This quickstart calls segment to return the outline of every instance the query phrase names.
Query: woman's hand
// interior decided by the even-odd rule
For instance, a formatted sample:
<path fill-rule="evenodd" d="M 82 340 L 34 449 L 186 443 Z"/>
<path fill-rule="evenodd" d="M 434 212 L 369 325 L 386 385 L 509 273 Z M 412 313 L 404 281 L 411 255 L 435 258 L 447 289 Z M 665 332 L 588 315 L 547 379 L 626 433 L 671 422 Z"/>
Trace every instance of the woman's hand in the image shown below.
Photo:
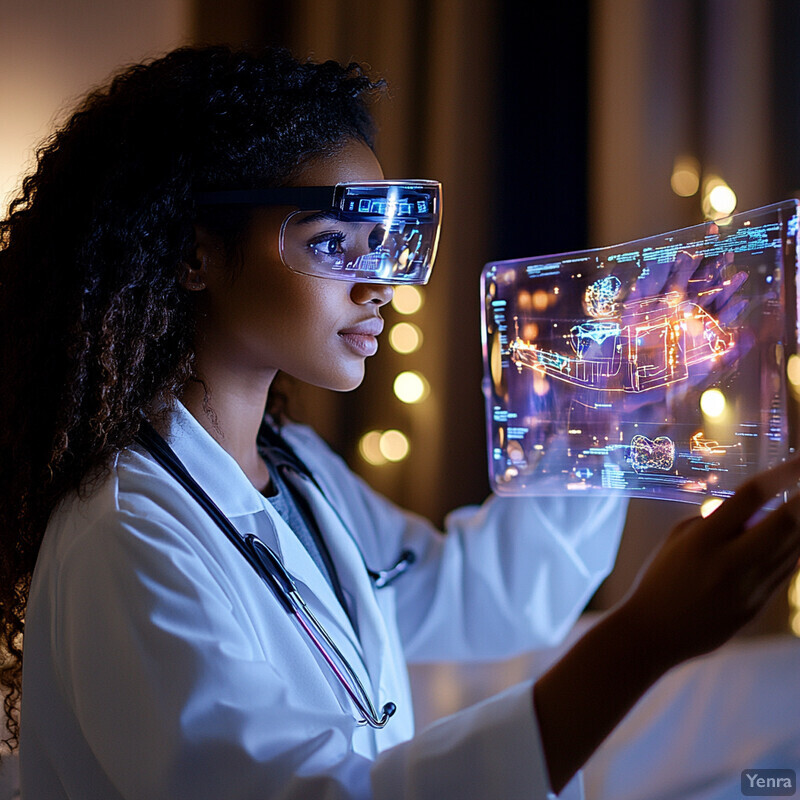
<path fill-rule="evenodd" d="M 783 492 L 795 492 L 800 478 L 800 459 L 795 459 L 752 478 L 707 518 L 694 517 L 676 527 L 639 578 L 620 609 L 638 638 L 651 649 L 651 655 L 671 665 L 712 650 L 724 642 L 760 610 L 774 590 L 796 569 L 800 553 L 800 495 L 796 493 L 770 513 L 760 512 L 765 503 Z"/>
<path fill-rule="evenodd" d="M 676 527 L 639 578 L 626 599 L 594 626 L 534 684 L 534 704 L 553 789 L 560 790 L 647 689 L 672 666 L 720 646 L 761 609 L 773 591 L 794 571 L 800 558 L 800 496 L 796 491 L 800 475 L 800 457 L 753 477 L 706 519 L 695 517 Z M 769 513 L 761 512 L 766 503 L 785 491 L 793 495 Z"/>

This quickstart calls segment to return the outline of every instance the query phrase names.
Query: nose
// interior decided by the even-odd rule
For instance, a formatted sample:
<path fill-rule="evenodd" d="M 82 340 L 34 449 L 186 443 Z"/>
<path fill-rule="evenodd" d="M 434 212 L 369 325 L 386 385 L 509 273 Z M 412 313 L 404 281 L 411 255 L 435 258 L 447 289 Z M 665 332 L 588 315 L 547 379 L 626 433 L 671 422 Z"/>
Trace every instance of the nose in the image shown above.
<path fill-rule="evenodd" d="M 394 293 L 394 289 L 392 285 L 371 283 L 354 283 L 351 290 L 351 298 L 353 302 L 361 305 L 374 304 L 380 307 L 390 302 Z"/>

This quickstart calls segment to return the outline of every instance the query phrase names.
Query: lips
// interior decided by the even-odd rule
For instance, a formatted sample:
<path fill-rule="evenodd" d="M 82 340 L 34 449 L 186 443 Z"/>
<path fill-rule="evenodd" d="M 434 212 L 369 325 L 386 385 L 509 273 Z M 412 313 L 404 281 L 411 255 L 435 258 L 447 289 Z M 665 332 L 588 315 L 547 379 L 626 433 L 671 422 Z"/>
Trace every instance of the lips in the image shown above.
<path fill-rule="evenodd" d="M 341 330 L 337 333 L 343 342 L 355 353 L 362 356 L 372 356 L 377 352 L 378 346 L 377 338 L 383 330 L 384 324 L 381 318 L 372 317 Z"/>

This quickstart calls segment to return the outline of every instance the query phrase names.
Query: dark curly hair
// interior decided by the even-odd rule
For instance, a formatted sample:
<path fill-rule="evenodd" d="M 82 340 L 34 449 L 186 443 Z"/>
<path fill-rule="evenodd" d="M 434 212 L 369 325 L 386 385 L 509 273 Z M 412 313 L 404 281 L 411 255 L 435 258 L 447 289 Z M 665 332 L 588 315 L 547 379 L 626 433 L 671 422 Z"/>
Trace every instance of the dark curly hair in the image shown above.
<path fill-rule="evenodd" d="M 353 137 L 372 145 L 373 130 L 367 104 L 383 83 L 372 81 L 358 64 L 300 63 L 283 49 L 272 48 L 255 55 L 220 47 L 181 48 L 164 57 L 126 69 L 105 88 L 91 93 L 68 122 L 39 149 L 37 171 L 26 178 L 0 227 L 0 346 L 2 350 L 0 516 L 0 640 L 5 650 L 0 672 L 7 716 L 7 745 L 18 745 L 24 613 L 33 569 L 48 517 L 65 494 L 83 490 L 137 434 L 142 409 L 168 408 L 193 375 L 193 298 L 180 284 L 181 266 L 193 251 L 196 222 L 220 234 L 231 248 L 247 224 L 247 211 L 204 210 L 200 219 L 192 195 L 199 190 L 288 184 L 308 159 L 331 152 Z"/>

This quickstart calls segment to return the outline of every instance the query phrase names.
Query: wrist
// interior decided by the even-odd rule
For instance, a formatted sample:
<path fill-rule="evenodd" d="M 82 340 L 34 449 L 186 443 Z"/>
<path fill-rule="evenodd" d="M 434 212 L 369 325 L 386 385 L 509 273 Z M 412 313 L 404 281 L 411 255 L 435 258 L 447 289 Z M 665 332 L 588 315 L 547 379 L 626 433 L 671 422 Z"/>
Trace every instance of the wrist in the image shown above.
<path fill-rule="evenodd" d="M 626 639 L 626 657 L 632 660 L 644 679 L 649 679 L 653 682 L 682 661 L 684 657 L 679 653 L 674 638 L 662 623 L 660 615 L 655 614 L 633 593 L 608 613 L 606 623 Z"/>
<path fill-rule="evenodd" d="M 533 692 L 533 705 L 538 720 L 542 744 L 553 788 L 558 792 L 588 758 L 634 704 L 672 665 L 654 630 L 636 602 L 622 604 L 606 614 L 597 624 L 592 627 L 545 673 L 536 682 Z"/>

